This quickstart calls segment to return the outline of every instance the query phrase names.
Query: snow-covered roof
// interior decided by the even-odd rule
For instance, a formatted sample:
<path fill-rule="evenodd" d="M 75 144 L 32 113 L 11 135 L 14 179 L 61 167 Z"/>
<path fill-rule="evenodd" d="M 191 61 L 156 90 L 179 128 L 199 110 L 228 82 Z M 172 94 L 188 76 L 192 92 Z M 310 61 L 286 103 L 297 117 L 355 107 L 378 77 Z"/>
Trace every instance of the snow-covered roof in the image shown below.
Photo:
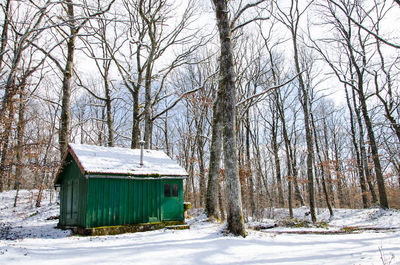
<path fill-rule="evenodd" d="M 187 176 L 188 174 L 185 169 L 184 169 L 162 151 L 144 149 L 144 154 L 143 165 L 140 165 L 140 149 L 134 149 L 115 147 L 104 147 L 91 145 L 73 144 L 69 144 L 68 152 L 73 156 L 84 174 L 104 174 L 127 175 L 149 175 L 172 176 Z"/>

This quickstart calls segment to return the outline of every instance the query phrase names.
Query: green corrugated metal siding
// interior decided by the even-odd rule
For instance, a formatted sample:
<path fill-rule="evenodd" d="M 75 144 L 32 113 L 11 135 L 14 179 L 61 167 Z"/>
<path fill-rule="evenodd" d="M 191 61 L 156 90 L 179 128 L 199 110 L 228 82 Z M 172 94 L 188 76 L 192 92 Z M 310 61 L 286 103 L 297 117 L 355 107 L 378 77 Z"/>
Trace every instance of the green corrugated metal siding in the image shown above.
<path fill-rule="evenodd" d="M 86 206 L 87 181 L 82 175 L 77 165 L 73 161 L 71 157 L 68 157 L 66 161 L 67 161 L 63 174 L 63 184 L 60 191 L 60 224 L 68 226 L 79 225 L 81 226 L 85 224 L 85 218 L 84 214 Z"/>
<path fill-rule="evenodd" d="M 79 226 L 84 227 L 85 227 L 86 223 L 86 218 L 87 200 L 88 180 L 81 175 L 80 174 L 79 181 L 79 207 L 78 220 Z"/>
<path fill-rule="evenodd" d="M 160 221 L 161 209 L 161 203 L 160 180 L 139 180 L 108 178 L 89 178 L 88 185 L 88 198 L 86 227 L 110 226 L 117 225 L 143 223 Z"/>

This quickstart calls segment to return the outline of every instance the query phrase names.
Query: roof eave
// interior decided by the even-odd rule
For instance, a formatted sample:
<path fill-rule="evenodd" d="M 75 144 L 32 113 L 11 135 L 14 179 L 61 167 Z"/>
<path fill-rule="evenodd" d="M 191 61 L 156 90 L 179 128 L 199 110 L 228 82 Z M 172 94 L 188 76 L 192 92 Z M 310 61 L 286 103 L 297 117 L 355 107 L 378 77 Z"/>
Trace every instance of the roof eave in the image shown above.
<path fill-rule="evenodd" d="M 142 178 L 138 176 L 148 177 L 152 177 L 156 179 L 159 178 L 171 177 L 169 178 L 175 177 L 185 179 L 186 179 L 190 176 L 187 174 L 157 174 L 159 173 L 153 174 L 136 174 L 128 173 L 108 172 L 96 172 L 92 171 L 94 172 L 85 172 L 85 174 L 84 175 L 88 177 L 105 176 L 103 177 L 111 175 L 114 176 L 122 176 L 136 178 Z"/>
<path fill-rule="evenodd" d="M 61 165 L 60 165 L 56 175 L 56 177 L 54 181 L 54 186 L 60 186 L 60 183 L 58 183 L 59 177 L 62 171 L 66 161 L 68 154 L 71 154 L 72 157 L 75 161 L 79 168 L 83 176 L 84 174 L 85 176 L 86 172 L 81 163 L 73 150 L 69 144 L 67 150 L 65 153 L 61 161 Z"/>

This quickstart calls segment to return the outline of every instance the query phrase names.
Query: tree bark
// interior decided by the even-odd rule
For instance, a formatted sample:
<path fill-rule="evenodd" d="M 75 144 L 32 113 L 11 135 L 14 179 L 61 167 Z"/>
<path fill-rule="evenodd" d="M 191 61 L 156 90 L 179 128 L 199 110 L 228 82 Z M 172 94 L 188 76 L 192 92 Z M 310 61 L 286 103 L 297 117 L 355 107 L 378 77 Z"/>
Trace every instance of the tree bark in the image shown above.
<path fill-rule="evenodd" d="M 144 123 L 145 121 L 144 130 L 144 134 L 145 148 L 147 149 L 151 149 L 152 145 L 152 110 L 151 89 L 152 68 L 151 63 L 149 63 L 146 70 L 145 81 L 145 96 L 144 117 Z M 152 58 L 148 59 L 152 61 Z"/>
<path fill-rule="evenodd" d="M 375 136 L 367 109 L 365 97 L 361 91 L 359 91 L 360 100 L 363 116 L 367 129 L 367 133 L 370 143 L 372 158 L 375 168 L 375 173 L 377 181 L 379 193 L 379 199 L 381 208 L 385 209 L 389 208 L 383 174 L 382 171 L 379 156 L 379 154 L 376 142 Z"/>
<path fill-rule="evenodd" d="M 352 88 L 357 92 L 363 118 L 366 126 L 369 143 L 371 147 L 372 157 L 374 164 L 375 172 L 378 185 L 379 195 L 380 204 L 381 208 L 386 209 L 389 207 L 386 192 L 383 174 L 380 162 L 378 149 L 372 124 L 368 111 L 364 89 L 364 68 L 366 64 L 366 60 L 365 55 L 362 59 L 363 64 L 361 68 L 357 63 L 354 53 L 353 48 L 350 42 L 350 38 L 346 39 L 347 48 L 349 52 L 350 62 L 356 73 L 357 87 Z M 363 50 L 366 47 L 362 46 Z M 365 51 L 362 53 L 365 54 Z M 350 36 L 350 32 L 348 35 Z"/>
<path fill-rule="evenodd" d="M 4 10 L 4 18 L 2 32 L 1 36 L 0 53 L 0 69 L 2 69 L 3 63 L 3 58 L 7 43 L 8 39 L 8 29 L 10 21 L 9 18 L 10 8 L 10 4 L 12 0 L 6 0 L 5 6 L 3 10 Z"/>
<path fill-rule="evenodd" d="M 14 207 L 18 206 L 17 205 L 19 189 L 20 189 L 20 184 L 22 176 L 23 160 L 23 150 L 25 130 L 25 99 L 24 90 L 20 91 L 19 106 L 18 114 L 17 133 L 17 138 L 16 159 L 16 163 L 15 178 L 14 189 L 16 190 L 16 194 L 14 200 Z"/>
<path fill-rule="evenodd" d="M 220 59 L 220 80 L 219 89 L 222 89 L 221 105 L 224 112 L 223 136 L 224 162 L 226 181 L 227 224 L 228 231 L 235 235 L 246 236 L 242 208 L 242 202 L 240 190 L 240 185 L 238 171 L 237 151 L 235 129 L 235 112 L 236 108 L 235 99 L 235 79 L 231 37 L 231 31 L 228 11 L 227 0 L 214 0 L 215 10 L 219 33 L 221 54 Z"/>
<path fill-rule="evenodd" d="M 345 89 L 346 95 L 347 105 L 349 110 L 350 116 L 351 136 L 354 149 L 356 155 L 357 169 L 359 177 L 362 195 L 362 199 L 363 205 L 364 208 L 368 208 L 368 199 L 366 195 L 366 188 L 364 174 L 363 163 L 361 159 L 360 151 L 357 142 L 354 122 L 353 111 L 350 101 L 348 93 L 347 88 Z M 360 133 L 360 137 L 362 137 L 362 133 Z M 360 139 L 360 142 L 362 142 L 362 139 Z"/>
<path fill-rule="evenodd" d="M 67 150 L 69 141 L 70 131 L 70 116 L 71 94 L 71 80 L 73 71 L 73 67 L 75 47 L 75 42 L 78 32 L 75 26 L 74 7 L 72 0 L 65 0 L 65 1 L 70 32 L 69 38 L 67 40 L 67 53 L 66 64 L 63 72 L 62 93 L 62 105 L 60 121 L 59 143 L 61 160 L 62 159 Z"/>
<path fill-rule="evenodd" d="M 254 185 L 252 169 L 251 163 L 250 150 L 250 126 L 249 111 L 247 111 L 246 114 L 246 120 L 245 118 L 246 126 L 245 125 L 246 133 L 246 169 L 248 173 L 247 175 L 249 179 L 248 192 L 249 193 L 251 216 L 254 216 L 256 209 L 254 195 Z"/>
<path fill-rule="evenodd" d="M 197 140 L 197 145 L 196 143 L 198 157 L 199 173 L 199 183 L 200 199 L 199 204 L 200 202 L 200 207 L 204 207 L 205 205 L 205 199 L 207 190 L 206 185 L 205 175 L 204 156 L 204 149 L 202 135 L 198 135 Z M 202 130 L 197 130 L 200 131 Z"/>
<path fill-rule="evenodd" d="M 212 137 L 210 147 L 210 160 L 209 169 L 207 190 L 206 201 L 206 213 L 208 217 L 220 218 L 217 210 L 219 189 L 219 173 L 221 161 L 222 147 L 222 126 L 223 114 L 220 108 L 221 107 L 220 100 L 220 95 L 218 94 L 214 102 L 213 109 L 212 132 Z"/>
<path fill-rule="evenodd" d="M 330 214 L 331 219 L 332 218 L 334 214 L 332 208 L 330 198 L 328 192 L 325 176 L 326 172 L 325 173 L 323 162 L 321 157 L 319 148 L 318 139 L 316 131 L 315 121 L 312 113 L 311 115 L 311 119 L 314 135 L 314 141 L 316 149 L 316 153 L 319 161 L 316 163 L 320 165 L 319 166 L 321 172 L 322 182 L 322 186 L 326 204 Z"/>
<path fill-rule="evenodd" d="M 113 124 L 112 107 L 111 103 L 112 101 L 111 97 L 111 93 L 109 85 L 108 74 L 108 67 L 105 71 L 104 84 L 105 88 L 106 110 L 108 137 L 107 144 L 110 148 L 114 146 L 114 131 Z"/>
<path fill-rule="evenodd" d="M 300 99 L 303 110 L 304 118 L 304 124 L 306 135 L 307 157 L 306 161 L 307 169 L 307 176 L 308 182 L 307 184 L 309 196 L 309 204 L 312 222 L 315 223 L 316 221 L 315 205 L 314 190 L 313 162 L 313 140 L 310 125 L 310 116 L 309 112 L 310 106 L 308 89 L 305 84 L 300 66 L 300 62 L 298 53 L 297 34 L 294 28 L 291 28 L 293 48 L 294 52 L 294 60 L 296 71 L 298 75 L 299 85 L 301 92 L 301 99 Z"/>
<path fill-rule="evenodd" d="M 139 125 L 140 121 L 139 114 L 140 113 L 139 106 L 139 90 L 140 84 L 138 81 L 139 85 L 131 91 L 133 102 L 133 117 L 131 136 L 131 149 L 134 149 L 139 148 L 140 134 L 140 130 Z"/>
<path fill-rule="evenodd" d="M 323 123 L 324 143 L 325 147 L 324 154 L 324 160 L 323 165 L 326 169 L 325 171 L 327 175 L 327 183 L 326 183 L 328 190 L 329 197 L 331 198 L 332 207 L 335 207 L 335 196 L 333 190 L 332 176 L 330 168 L 330 164 L 331 160 L 329 154 L 328 132 L 328 128 L 326 120 L 326 116 L 323 119 Z"/>
<path fill-rule="evenodd" d="M 277 109 L 273 110 L 272 119 L 272 125 L 271 129 L 272 139 L 271 138 L 272 145 L 272 149 L 274 157 L 275 169 L 277 183 L 278 195 L 278 203 L 279 207 L 283 208 L 284 206 L 284 202 L 282 186 L 282 181 L 281 172 L 280 161 L 278 152 L 279 152 L 277 140 L 278 126 L 278 118 L 276 115 L 276 110 Z M 276 104 L 272 104 L 275 105 L 276 107 Z"/>
<path fill-rule="evenodd" d="M 14 111 L 14 104 L 13 102 L 9 102 L 6 107 L 8 116 L 3 118 L 4 127 L 4 131 L 2 135 L 1 134 L 2 138 L 0 142 L 1 143 L 0 162 L 0 192 L 4 191 L 6 188 L 6 178 L 3 176 L 6 176 L 6 172 L 10 171 L 8 160 L 9 160 L 8 154 L 9 150 L 9 146 L 11 129 L 13 121 Z"/>

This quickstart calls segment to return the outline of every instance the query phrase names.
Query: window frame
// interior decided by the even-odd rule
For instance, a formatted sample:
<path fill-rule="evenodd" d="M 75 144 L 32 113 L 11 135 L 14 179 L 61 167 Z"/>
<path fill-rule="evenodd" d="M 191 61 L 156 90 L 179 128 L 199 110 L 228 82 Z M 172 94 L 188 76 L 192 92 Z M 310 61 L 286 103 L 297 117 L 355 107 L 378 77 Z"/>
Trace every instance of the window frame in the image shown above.
<path fill-rule="evenodd" d="M 164 197 L 171 197 L 171 184 L 164 184 Z"/>
<path fill-rule="evenodd" d="M 175 184 L 171 184 L 171 197 L 178 197 L 179 195 L 179 193 L 178 184 L 174 183 Z"/>

